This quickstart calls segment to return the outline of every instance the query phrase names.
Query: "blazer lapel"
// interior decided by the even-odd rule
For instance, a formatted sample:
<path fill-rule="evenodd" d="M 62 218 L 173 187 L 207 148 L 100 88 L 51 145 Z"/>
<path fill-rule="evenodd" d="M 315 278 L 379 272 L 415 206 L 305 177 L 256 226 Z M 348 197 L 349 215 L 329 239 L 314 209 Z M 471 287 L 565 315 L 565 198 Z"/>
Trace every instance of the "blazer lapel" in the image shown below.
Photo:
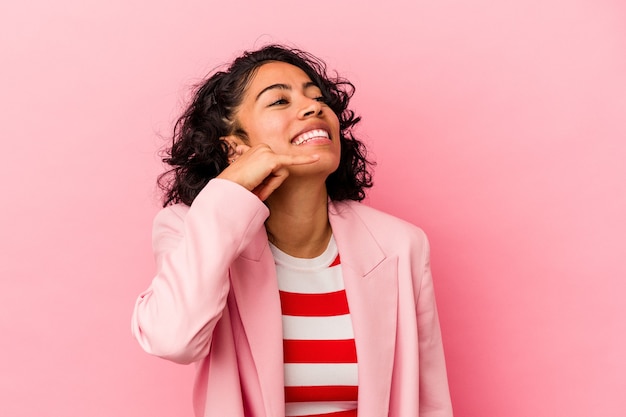
<path fill-rule="evenodd" d="M 331 225 L 340 255 L 346 291 L 354 329 L 359 374 L 358 417 L 373 417 L 388 414 L 396 337 L 397 317 L 397 258 L 388 258 L 382 250 L 361 219 L 349 205 L 340 203 L 331 205 L 329 211 Z"/>
<path fill-rule="evenodd" d="M 231 272 L 231 283 L 238 310 L 250 348 L 256 369 L 263 398 L 265 410 L 268 416 L 279 416 L 284 415 L 284 382 L 281 308 L 275 266 L 268 245 L 265 229 L 263 227 L 252 242 L 232 265 Z"/>

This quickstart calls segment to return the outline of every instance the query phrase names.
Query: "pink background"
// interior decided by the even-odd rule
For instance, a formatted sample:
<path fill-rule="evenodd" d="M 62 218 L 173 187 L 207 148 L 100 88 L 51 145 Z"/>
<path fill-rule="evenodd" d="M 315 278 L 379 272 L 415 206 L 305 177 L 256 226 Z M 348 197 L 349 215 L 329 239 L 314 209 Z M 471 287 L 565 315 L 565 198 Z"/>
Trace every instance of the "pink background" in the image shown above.
<path fill-rule="evenodd" d="M 383 1 L 370 4 L 353 0 L 230 2 L 106 1 L 38 0 L 0 5 L 0 137 L 2 141 L 0 242 L 0 415 L 10 417 L 191 416 L 190 397 L 193 370 L 144 355 L 130 335 L 130 317 L 135 296 L 147 286 L 153 272 L 150 238 L 151 220 L 158 207 L 154 178 L 162 169 L 156 152 L 167 136 L 192 83 L 242 50 L 273 42 L 290 42 L 318 55 L 358 86 L 354 106 L 365 120 L 359 129 L 377 161 L 376 184 L 368 203 L 422 226 L 431 237 L 433 266 L 456 416 L 556 417 L 626 416 L 626 249 L 626 8 L 621 0 L 497 0 Z"/>

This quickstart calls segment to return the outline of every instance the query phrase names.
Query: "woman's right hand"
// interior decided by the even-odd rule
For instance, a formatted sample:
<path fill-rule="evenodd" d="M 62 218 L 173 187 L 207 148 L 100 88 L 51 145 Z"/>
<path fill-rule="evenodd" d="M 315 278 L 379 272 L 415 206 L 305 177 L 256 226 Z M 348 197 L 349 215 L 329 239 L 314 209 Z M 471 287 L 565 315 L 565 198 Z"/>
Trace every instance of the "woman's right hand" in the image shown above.
<path fill-rule="evenodd" d="M 226 179 L 239 184 L 255 194 L 261 201 L 265 201 L 285 180 L 289 175 L 288 167 L 294 165 L 301 165 L 313 163 L 319 160 L 319 155 L 299 155 L 295 156 L 275 154 L 267 144 L 259 144 L 252 147 L 242 144 L 235 146 L 234 152 L 229 157 L 230 165 L 216 177 Z"/>

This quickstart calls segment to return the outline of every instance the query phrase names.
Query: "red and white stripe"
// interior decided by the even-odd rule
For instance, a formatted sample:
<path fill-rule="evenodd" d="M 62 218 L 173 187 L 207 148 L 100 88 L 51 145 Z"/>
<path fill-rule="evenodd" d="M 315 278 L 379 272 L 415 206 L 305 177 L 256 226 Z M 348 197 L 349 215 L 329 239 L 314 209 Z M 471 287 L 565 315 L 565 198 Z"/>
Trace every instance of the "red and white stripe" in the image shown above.
<path fill-rule="evenodd" d="M 319 258 L 303 259 L 291 257 L 272 245 L 272 249 L 276 264 L 282 309 L 284 346 L 286 417 L 322 417 L 356 417 L 358 389 L 358 376 L 357 359 L 353 331 L 338 254 L 335 242 L 332 238 L 328 248 Z"/>

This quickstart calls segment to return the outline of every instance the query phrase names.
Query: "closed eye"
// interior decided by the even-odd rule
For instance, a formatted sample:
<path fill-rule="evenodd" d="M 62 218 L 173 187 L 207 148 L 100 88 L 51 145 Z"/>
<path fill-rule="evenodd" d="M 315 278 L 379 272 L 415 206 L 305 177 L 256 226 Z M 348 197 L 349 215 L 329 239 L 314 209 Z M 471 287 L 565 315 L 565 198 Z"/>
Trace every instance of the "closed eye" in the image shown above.
<path fill-rule="evenodd" d="M 281 98 L 281 99 L 275 101 L 271 103 L 270 103 L 268 107 L 280 105 L 288 104 L 288 102 L 285 98 Z"/>

